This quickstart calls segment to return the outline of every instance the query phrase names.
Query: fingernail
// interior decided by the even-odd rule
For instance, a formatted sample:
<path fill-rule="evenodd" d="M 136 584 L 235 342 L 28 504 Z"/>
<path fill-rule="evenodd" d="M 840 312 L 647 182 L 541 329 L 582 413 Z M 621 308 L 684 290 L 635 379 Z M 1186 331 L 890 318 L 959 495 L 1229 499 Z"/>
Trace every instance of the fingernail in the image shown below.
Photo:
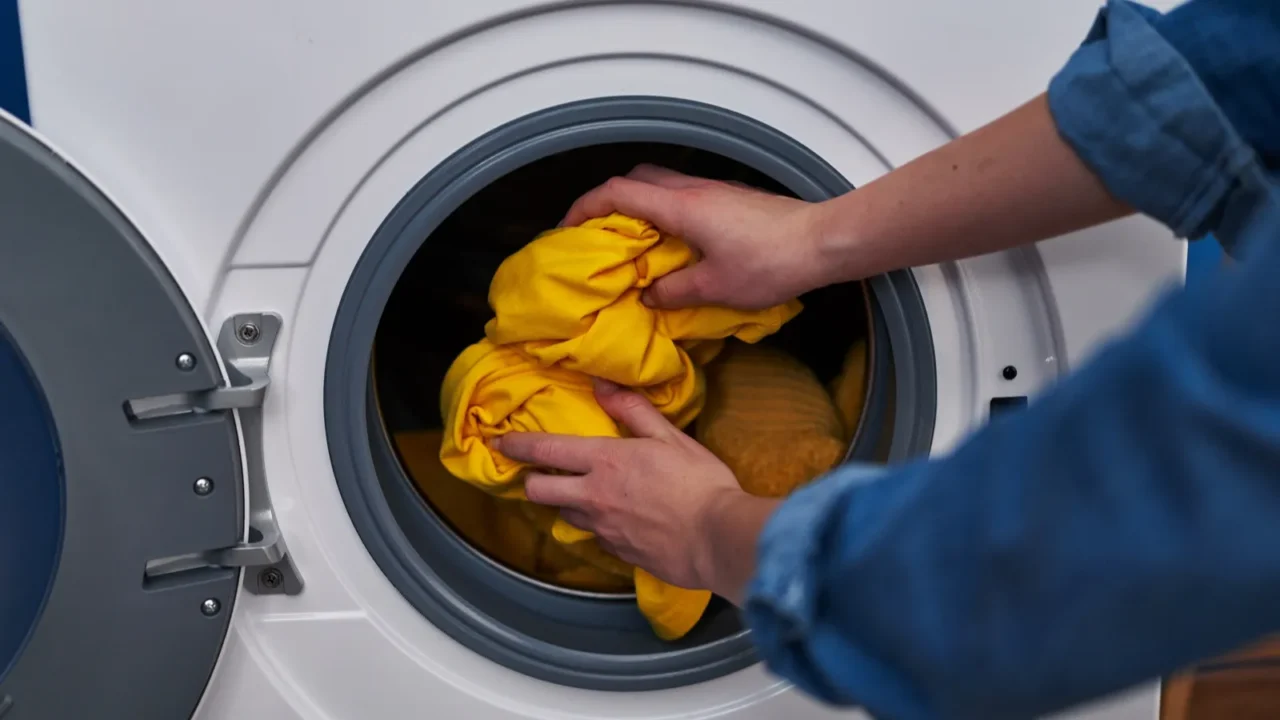
<path fill-rule="evenodd" d="M 501 436 L 492 438 L 489 442 L 490 448 L 495 451 L 500 451 L 502 440 Z"/>
<path fill-rule="evenodd" d="M 619 385 L 608 380 L 599 378 L 593 378 L 594 391 L 598 394 L 606 395 L 615 393 L 621 389 Z"/>
<path fill-rule="evenodd" d="M 642 293 L 641 298 L 642 304 L 649 308 L 653 308 L 657 305 L 650 292 L 646 290 Z"/>

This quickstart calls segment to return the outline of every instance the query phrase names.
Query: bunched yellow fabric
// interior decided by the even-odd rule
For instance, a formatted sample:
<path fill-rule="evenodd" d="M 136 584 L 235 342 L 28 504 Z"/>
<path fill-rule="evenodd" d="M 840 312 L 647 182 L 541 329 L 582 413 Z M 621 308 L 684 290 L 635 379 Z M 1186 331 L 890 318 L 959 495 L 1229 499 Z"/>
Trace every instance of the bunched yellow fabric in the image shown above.
<path fill-rule="evenodd" d="M 852 442 L 858 430 L 866 400 L 868 377 L 869 348 L 866 339 L 858 339 L 847 351 L 841 372 L 830 384 L 830 392 L 843 426 L 845 442 Z"/>
<path fill-rule="evenodd" d="M 445 433 L 440 450 L 441 464 L 455 476 L 501 498 L 523 499 L 523 477 L 528 468 L 490 449 L 492 439 L 513 431 L 537 431 L 584 436 L 620 437 L 619 427 L 594 400 L 590 377 L 599 377 L 638 390 L 677 427 L 687 427 L 702 409 L 706 389 L 701 367 L 715 357 L 727 337 L 753 343 L 775 332 L 802 309 L 798 300 L 755 312 L 712 307 L 668 311 L 649 308 L 641 302 L 641 292 L 660 277 L 692 264 L 696 258 L 687 244 L 641 220 L 616 214 L 571 227 L 545 232 L 503 262 L 490 284 L 489 300 L 495 316 L 485 327 L 485 338 L 462 353 L 447 372 L 440 395 Z M 675 588 L 639 570 L 633 571 L 639 607 L 660 638 L 677 640 L 695 625 L 711 597 L 706 590 Z M 568 549 L 581 543 L 594 544 L 591 535 L 554 517 L 548 532 Z"/>
<path fill-rule="evenodd" d="M 634 586 L 631 568 L 615 558 L 612 565 L 601 567 L 603 552 L 595 548 L 599 556 L 581 557 L 588 542 L 574 546 L 577 556 L 567 547 L 553 541 L 546 530 L 556 511 L 515 500 L 504 500 L 481 490 L 452 476 L 441 464 L 438 456 L 443 432 L 436 430 L 417 430 L 397 433 L 393 440 L 397 451 L 414 483 L 436 511 L 447 520 L 452 529 L 477 549 L 506 566 L 534 578 L 577 590 L 601 592 L 631 592 Z M 550 521 L 532 517 L 530 509 L 550 512 Z"/>

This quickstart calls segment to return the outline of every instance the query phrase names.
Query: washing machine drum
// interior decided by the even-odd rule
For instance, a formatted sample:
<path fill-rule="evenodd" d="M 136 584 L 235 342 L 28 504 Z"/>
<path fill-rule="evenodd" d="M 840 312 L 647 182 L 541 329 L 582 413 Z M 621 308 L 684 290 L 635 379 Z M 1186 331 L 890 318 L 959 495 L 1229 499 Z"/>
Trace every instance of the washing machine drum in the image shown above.
<path fill-rule="evenodd" d="M 392 583 L 425 617 L 461 643 L 499 663 L 544 680 L 584 688 L 631 691 L 668 688 L 706 680 L 755 663 L 749 636 L 732 606 L 716 598 L 692 631 L 675 641 L 660 640 L 638 610 L 630 580 L 564 558 L 525 523 L 514 503 L 496 500 L 450 476 L 439 464 L 442 378 L 458 353 L 481 337 L 490 313 L 486 295 L 498 264 L 545 229 L 554 227 L 574 199 L 595 185 L 642 162 L 814 199 L 848 187 L 825 163 L 748 120 L 716 113 L 716 123 L 698 124 L 698 132 L 671 131 L 671 108 L 650 109 L 663 118 L 662 131 L 594 139 L 586 129 L 575 142 L 573 121 L 561 128 L 535 116 L 490 134 L 437 168 L 404 198 L 371 241 L 345 293 L 331 341 L 326 382 L 326 417 L 331 454 L 342 495 L 363 541 Z M 919 352 L 928 328 L 909 274 L 820 289 L 803 297 L 804 311 L 763 343 L 805 365 L 822 387 L 836 388 L 852 367 L 857 374 L 855 407 L 846 409 L 850 431 L 847 459 L 879 462 L 925 451 L 932 417 L 913 394 L 902 412 L 900 388 L 918 390 L 920 377 L 932 378 L 931 353 Z M 635 129 L 646 108 L 626 107 L 617 116 Z M 723 127 L 724 138 L 706 139 L 707 125 Z M 788 148 L 785 165 L 771 158 L 778 148 Z M 893 333 L 916 344 L 900 341 L 895 359 Z M 554 137 L 555 149 L 540 144 L 542 137 Z M 895 433 L 896 424 L 917 430 Z"/>

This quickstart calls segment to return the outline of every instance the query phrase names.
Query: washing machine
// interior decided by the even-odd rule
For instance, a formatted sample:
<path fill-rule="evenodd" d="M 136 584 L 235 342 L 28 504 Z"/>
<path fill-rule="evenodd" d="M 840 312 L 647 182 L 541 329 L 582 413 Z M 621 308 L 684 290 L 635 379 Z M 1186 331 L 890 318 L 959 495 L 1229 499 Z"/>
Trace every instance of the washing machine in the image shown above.
<path fill-rule="evenodd" d="M 625 591 L 557 587 L 515 571 L 472 543 L 414 483 L 399 440 L 428 426 L 443 367 L 458 344 L 477 337 L 488 276 L 504 255 L 556 220 L 577 193 L 641 160 L 749 182 L 815 201 L 849 191 L 1038 94 L 1091 25 L 1097 1 L 795 0 L 550 1 L 518 0 L 223 0 L 219 2 L 24 0 L 19 4 L 33 127 L 5 116 L 0 133 L 0 364 L 6 479 L 0 497 L 3 631 L 0 635 L 0 717 L 128 719 L 799 718 L 860 717 L 815 704 L 761 668 L 737 613 L 720 602 L 678 643 L 654 639 Z M 884 463 L 947 450 L 996 412 L 1016 412 L 1183 277 L 1186 248 L 1155 223 L 1136 217 L 1015 251 L 897 272 L 813 294 L 791 333 L 821 374 L 837 364 L 829 349 L 863 341 L 867 386 L 851 459 Z M 1158 712 L 1154 684 L 1073 712 L 1091 720 L 1151 720 Z"/>

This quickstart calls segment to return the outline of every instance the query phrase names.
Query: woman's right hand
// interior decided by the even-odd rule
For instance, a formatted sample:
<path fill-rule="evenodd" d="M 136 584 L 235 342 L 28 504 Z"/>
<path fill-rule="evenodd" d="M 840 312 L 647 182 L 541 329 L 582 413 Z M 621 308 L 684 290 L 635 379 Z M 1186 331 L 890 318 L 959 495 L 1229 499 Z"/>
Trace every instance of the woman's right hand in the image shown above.
<path fill-rule="evenodd" d="M 640 165 L 624 177 L 616 177 L 583 195 L 572 207 L 560 225 L 569 226 L 616 212 L 650 221 L 668 233 L 680 237 L 702 256 L 692 267 L 664 276 L 647 290 L 643 300 L 652 307 L 674 308 L 704 305 L 720 305 L 743 309 L 758 309 L 776 305 L 834 280 L 825 276 L 830 269 L 821 257 L 824 206 L 735 184 L 690 176 L 653 165 Z"/>

